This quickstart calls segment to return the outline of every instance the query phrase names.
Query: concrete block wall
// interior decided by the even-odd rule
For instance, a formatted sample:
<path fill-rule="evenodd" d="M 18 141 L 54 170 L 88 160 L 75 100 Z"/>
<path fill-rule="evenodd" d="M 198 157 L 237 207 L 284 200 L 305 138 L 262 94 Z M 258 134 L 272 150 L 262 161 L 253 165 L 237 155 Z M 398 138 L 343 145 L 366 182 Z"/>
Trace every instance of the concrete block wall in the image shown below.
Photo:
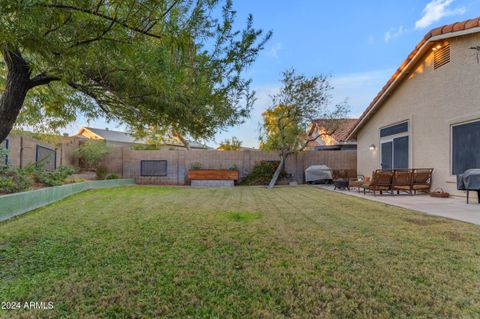
<path fill-rule="evenodd" d="M 277 152 L 252 151 L 216 151 L 210 150 L 204 151 L 168 150 L 146 151 L 137 151 L 125 148 L 111 153 L 105 161 L 105 165 L 109 168 L 109 172 L 113 172 L 125 178 L 135 178 L 138 183 L 149 184 L 159 184 L 184 185 L 188 183 L 186 176 L 188 171 L 194 163 L 199 163 L 203 169 L 228 169 L 235 165 L 240 173 L 240 179 L 246 177 L 255 165 L 262 161 L 279 161 L 279 156 Z M 356 151 L 313 151 L 295 154 L 288 157 L 285 165 L 287 173 L 291 174 L 294 180 L 300 183 L 304 183 L 304 171 L 309 165 L 325 164 L 334 170 L 350 176 L 356 176 Z M 167 176 L 141 176 L 140 169 L 141 160 L 167 160 Z M 119 167 L 119 163 L 123 163 L 122 168 Z"/>
<path fill-rule="evenodd" d="M 12 135 L 8 137 L 8 158 L 9 162 L 12 167 L 25 167 L 28 165 L 36 162 L 36 153 L 37 145 L 51 149 L 56 150 L 56 166 L 67 165 L 75 166 L 75 164 L 72 153 L 73 153 L 74 143 L 68 143 L 64 150 L 62 149 L 63 143 L 60 145 L 54 145 L 40 141 L 30 136 L 22 136 Z"/>

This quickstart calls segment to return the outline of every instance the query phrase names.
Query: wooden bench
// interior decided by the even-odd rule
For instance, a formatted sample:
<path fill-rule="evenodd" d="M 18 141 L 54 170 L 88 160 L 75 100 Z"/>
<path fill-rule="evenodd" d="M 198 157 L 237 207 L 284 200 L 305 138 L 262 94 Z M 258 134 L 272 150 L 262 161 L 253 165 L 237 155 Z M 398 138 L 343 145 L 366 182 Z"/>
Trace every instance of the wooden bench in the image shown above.
<path fill-rule="evenodd" d="M 217 169 L 193 169 L 189 170 L 187 176 L 190 181 L 193 180 L 232 180 L 237 181 L 239 178 L 239 170 Z"/>

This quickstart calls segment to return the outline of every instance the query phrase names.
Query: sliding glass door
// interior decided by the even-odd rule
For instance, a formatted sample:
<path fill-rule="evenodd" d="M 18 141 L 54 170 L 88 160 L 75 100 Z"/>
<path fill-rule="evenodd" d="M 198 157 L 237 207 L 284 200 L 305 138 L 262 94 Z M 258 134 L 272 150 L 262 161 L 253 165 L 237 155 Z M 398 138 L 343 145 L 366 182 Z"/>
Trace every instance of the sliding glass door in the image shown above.
<path fill-rule="evenodd" d="M 383 170 L 400 169 L 407 169 L 409 166 L 409 140 L 408 136 L 403 136 L 387 141 L 381 143 L 381 167 Z"/>

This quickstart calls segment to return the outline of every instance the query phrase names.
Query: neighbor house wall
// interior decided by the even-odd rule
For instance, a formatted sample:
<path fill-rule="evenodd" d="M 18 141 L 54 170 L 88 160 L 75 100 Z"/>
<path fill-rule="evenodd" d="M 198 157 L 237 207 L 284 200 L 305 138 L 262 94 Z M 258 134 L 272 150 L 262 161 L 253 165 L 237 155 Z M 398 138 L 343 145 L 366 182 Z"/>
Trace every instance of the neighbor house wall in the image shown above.
<path fill-rule="evenodd" d="M 357 136 L 358 148 L 358 158 L 357 167 L 358 173 L 370 176 L 373 170 L 380 168 L 380 140 L 379 129 L 386 126 L 408 120 L 410 125 L 409 130 L 409 167 L 414 168 L 434 168 L 433 183 L 432 189 L 441 188 L 455 195 L 465 195 L 456 190 L 455 177 L 451 173 L 451 125 L 474 119 L 480 119 L 480 66 L 477 62 L 474 52 L 470 47 L 480 45 L 480 34 L 475 34 L 449 39 L 451 54 L 449 63 L 435 70 L 433 66 L 433 51 L 429 52 L 414 69 L 359 132 Z M 376 146 L 374 151 L 368 150 L 371 143 Z"/>

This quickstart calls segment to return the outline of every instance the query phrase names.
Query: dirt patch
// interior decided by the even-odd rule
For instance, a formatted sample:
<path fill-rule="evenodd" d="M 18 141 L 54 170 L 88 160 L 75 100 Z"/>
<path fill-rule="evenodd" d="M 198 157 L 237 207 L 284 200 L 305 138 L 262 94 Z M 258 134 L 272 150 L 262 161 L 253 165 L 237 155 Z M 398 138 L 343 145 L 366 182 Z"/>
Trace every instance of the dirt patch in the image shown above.
<path fill-rule="evenodd" d="M 415 218 L 404 218 L 404 220 L 410 223 L 411 223 L 422 226 L 426 226 L 438 224 L 442 224 L 446 222 L 447 221 L 437 219 Z"/>

